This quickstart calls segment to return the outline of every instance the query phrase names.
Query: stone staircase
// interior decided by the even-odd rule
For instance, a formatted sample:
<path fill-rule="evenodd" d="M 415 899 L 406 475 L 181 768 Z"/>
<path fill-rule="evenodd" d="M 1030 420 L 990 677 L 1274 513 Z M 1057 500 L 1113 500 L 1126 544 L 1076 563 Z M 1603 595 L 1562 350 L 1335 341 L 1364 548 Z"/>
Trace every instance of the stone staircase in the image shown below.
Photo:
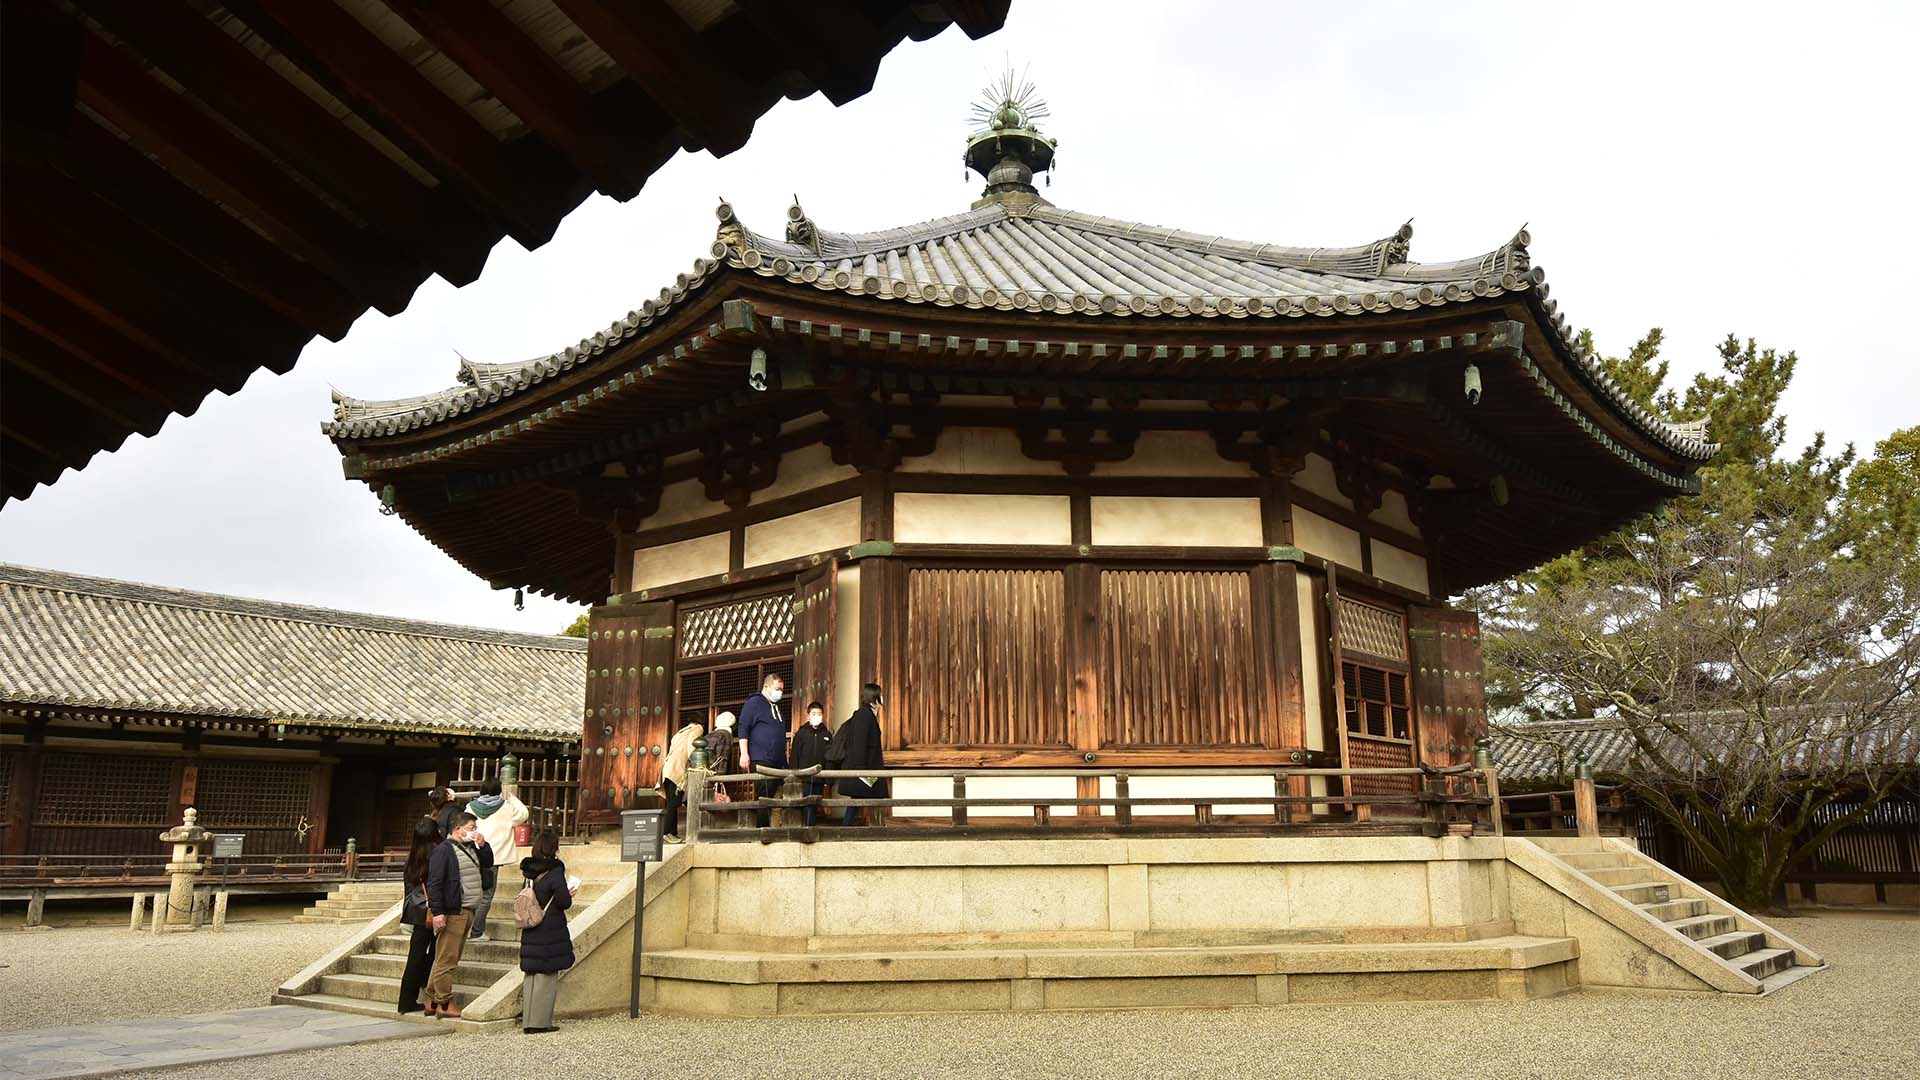
<path fill-rule="evenodd" d="M 398 881 L 375 881 L 371 882 L 347 882 L 336 887 L 324 898 L 291 919 L 293 923 L 312 924 L 350 924 L 363 923 L 381 914 L 401 899 L 401 887 Z"/>
<path fill-rule="evenodd" d="M 1531 841 L 1588 882 L 1677 935 L 1705 961 L 1739 976 L 1737 989 L 1767 994 L 1825 968 L 1822 960 L 1779 933 L 1620 841 L 1538 838 Z M 1721 989 L 1737 988 L 1710 978 Z"/>
<path fill-rule="evenodd" d="M 391 901 L 369 912 L 367 906 L 355 909 L 368 930 L 346 956 L 318 978 L 310 993 L 276 993 L 274 1004 L 294 1004 L 392 1018 L 397 1012 L 400 985 L 413 929 L 398 923 L 400 891 L 395 883 Z M 486 928 L 487 942 L 467 942 L 454 973 L 454 998 L 463 1008 L 498 982 L 518 973 L 520 931 L 513 923 L 513 903 L 522 883 L 516 866 L 503 869 Z M 617 844 L 567 845 L 559 853 L 569 872 L 583 879 L 569 915 L 575 918 L 619 880 L 632 877 L 632 866 L 619 862 Z"/>

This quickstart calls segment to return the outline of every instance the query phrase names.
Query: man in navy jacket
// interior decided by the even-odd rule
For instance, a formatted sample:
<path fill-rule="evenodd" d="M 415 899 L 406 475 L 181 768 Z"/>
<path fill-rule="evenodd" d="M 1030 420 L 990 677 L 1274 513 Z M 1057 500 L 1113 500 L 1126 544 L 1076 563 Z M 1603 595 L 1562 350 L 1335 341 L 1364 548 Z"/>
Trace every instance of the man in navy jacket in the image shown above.
<path fill-rule="evenodd" d="M 787 726 L 778 705 L 783 693 L 784 681 L 780 675 L 769 673 L 764 678 L 761 692 L 749 698 L 741 708 L 738 727 L 740 745 L 752 764 L 783 768 L 787 765 Z M 758 786 L 760 796 L 765 797 L 777 792 L 779 780 L 761 780 Z M 756 815 L 758 826 L 764 829 L 770 825 L 770 809 L 760 809 Z"/>
<path fill-rule="evenodd" d="M 436 937 L 434 962 L 427 985 L 426 1015 L 458 1018 L 462 1014 L 453 996 L 453 975 L 461 957 L 476 906 L 494 880 L 493 852 L 478 835 L 476 817 L 467 811 L 455 814 L 451 833 L 434 850 L 429 861 L 426 896 Z"/>

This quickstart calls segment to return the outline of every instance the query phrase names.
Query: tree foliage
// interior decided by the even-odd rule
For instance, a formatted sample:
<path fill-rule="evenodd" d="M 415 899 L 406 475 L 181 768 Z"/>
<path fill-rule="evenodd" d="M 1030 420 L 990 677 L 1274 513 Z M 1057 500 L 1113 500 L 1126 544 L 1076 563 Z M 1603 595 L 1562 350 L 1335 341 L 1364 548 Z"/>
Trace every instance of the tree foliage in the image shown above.
<path fill-rule="evenodd" d="M 1915 695 L 1920 663 L 1920 428 L 1897 432 L 1861 462 L 1850 447 L 1830 453 L 1822 436 L 1789 453 L 1781 405 L 1798 358 L 1730 337 L 1720 346 L 1720 368 L 1671 389 L 1656 329 L 1624 356 L 1603 361 L 1610 373 L 1641 404 L 1670 422 L 1704 421 L 1720 453 L 1702 473 L 1702 496 L 1677 500 L 1590 546 L 1470 598 L 1483 611 L 1492 703 L 1530 718 L 1617 716 L 1637 751 L 1623 780 L 1688 839 L 1738 904 L 1767 907 L 1787 872 L 1829 835 L 1859 817 L 1900 782 L 1916 751 Z M 1504 727 L 1525 737 L 1524 722 Z"/>
<path fill-rule="evenodd" d="M 560 632 L 558 636 L 564 636 L 578 638 L 587 638 L 589 631 L 589 613 L 583 611 L 575 620 Z"/>

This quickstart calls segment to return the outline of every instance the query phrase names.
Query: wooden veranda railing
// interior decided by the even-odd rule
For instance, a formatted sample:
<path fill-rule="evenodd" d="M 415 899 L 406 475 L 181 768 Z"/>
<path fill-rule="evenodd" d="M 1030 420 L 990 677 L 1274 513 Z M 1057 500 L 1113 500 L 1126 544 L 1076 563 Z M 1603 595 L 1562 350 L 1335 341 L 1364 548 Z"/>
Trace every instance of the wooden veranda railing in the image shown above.
<path fill-rule="evenodd" d="M 406 852 L 361 853 L 335 850 L 317 855 L 264 855 L 204 859 L 196 884 L 200 886 L 226 887 L 250 884 L 289 884 L 307 882 L 323 885 L 347 881 L 399 879 L 406 857 Z M 134 885 L 164 885 L 169 879 L 165 868 L 170 856 L 85 856 L 28 854 L 0 856 L 0 890 L 99 886 L 110 889 Z"/>
<path fill-rule="evenodd" d="M 1497 783 L 1489 770 L 1465 765 L 1449 767 L 1334 769 L 1211 768 L 923 769 L 859 772 L 758 768 L 755 773 L 711 775 L 689 770 L 688 840 L 715 841 L 1026 837 L 1105 835 L 1331 834 L 1472 835 L 1498 832 Z M 857 777 L 952 781 L 951 797 L 851 799 L 809 791 L 809 786 Z M 968 793 L 969 779 L 1090 778 L 1111 782 L 1111 796 L 1059 797 L 1028 795 L 984 796 Z M 1272 794 L 1132 795 L 1131 781 L 1151 777 L 1262 777 L 1272 779 Z M 776 788 L 749 799 L 722 801 L 715 797 L 715 786 L 760 783 Z M 868 826 L 847 828 L 835 824 L 848 808 L 870 817 Z M 760 828 L 754 820 L 761 810 L 769 812 L 770 824 Z M 1317 779 L 1331 793 L 1308 794 Z M 805 825 L 807 810 L 815 811 L 819 824 Z"/>
<path fill-rule="evenodd" d="M 517 797 L 529 808 L 529 822 L 537 829 L 553 827 L 564 837 L 576 836 L 579 827 L 578 818 L 579 758 L 571 756 L 528 756 L 517 759 L 515 764 Z M 461 804 L 478 794 L 478 787 L 486 779 L 499 775 L 504 758 L 488 756 L 463 756 L 456 759 L 452 786 Z"/>
<path fill-rule="evenodd" d="M 1618 787 L 1577 780 L 1570 790 L 1505 794 L 1500 801 L 1504 832 L 1515 835 L 1570 836 L 1584 835 L 1580 822 L 1583 786 L 1591 792 L 1593 820 L 1599 835 L 1625 836 L 1634 834 L 1625 795 Z"/>

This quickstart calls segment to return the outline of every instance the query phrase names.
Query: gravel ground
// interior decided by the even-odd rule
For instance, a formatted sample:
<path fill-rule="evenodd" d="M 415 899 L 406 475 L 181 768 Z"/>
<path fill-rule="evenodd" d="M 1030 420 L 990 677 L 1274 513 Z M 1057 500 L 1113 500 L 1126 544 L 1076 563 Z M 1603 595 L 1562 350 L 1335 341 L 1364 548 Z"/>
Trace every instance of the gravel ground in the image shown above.
<path fill-rule="evenodd" d="M 348 925 L 295 925 L 283 920 L 295 907 L 255 921 L 230 922 L 224 931 L 155 935 L 127 930 L 124 911 L 116 926 L 69 926 L 46 931 L 0 931 L 0 1031 L 266 1006 L 274 988 L 358 929 Z"/>
<path fill-rule="evenodd" d="M 1304 1006 L 1195 1011 L 753 1020 L 618 1017 L 567 1023 L 559 1034 L 529 1037 L 518 1034 L 361 1045 L 196 1067 L 192 1075 L 252 1080 L 319 1080 L 442 1071 L 455 1047 L 483 1062 L 558 1065 L 560 1075 L 726 1077 L 1049 1077 L 1101 1078 L 1269 1076 L 1308 1078 L 1584 1077 L 1901 1078 L 1920 1076 L 1920 1026 L 1914 1019 L 1912 989 L 1920 983 L 1920 922 L 1916 921 L 1835 917 L 1786 920 L 1788 931 L 1826 952 L 1834 968 L 1768 998 L 1592 990 L 1538 1002 Z M 262 926 L 221 939 L 218 958 L 191 953 L 191 938 L 143 939 L 129 951 L 124 930 L 7 936 L 32 958 L 0 972 L 11 1027 L 259 1004 L 267 991 L 341 932 L 330 927 Z M 190 1001 L 172 984 L 183 961 L 220 973 L 196 980 Z M 111 1008 L 92 1001 L 111 986 Z"/>

